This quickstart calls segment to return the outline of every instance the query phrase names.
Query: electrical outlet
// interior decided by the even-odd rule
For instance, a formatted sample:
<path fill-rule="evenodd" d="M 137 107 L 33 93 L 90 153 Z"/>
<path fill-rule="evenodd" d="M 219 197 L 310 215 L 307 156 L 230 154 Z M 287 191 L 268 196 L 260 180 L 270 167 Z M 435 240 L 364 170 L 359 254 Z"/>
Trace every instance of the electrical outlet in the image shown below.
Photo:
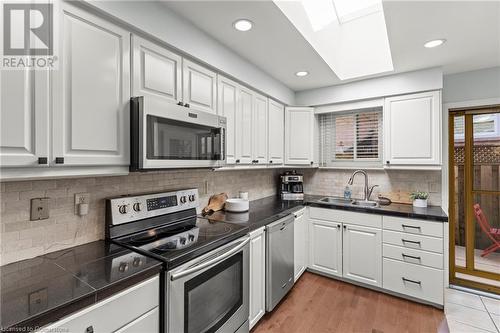
<path fill-rule="evenodd" d="M 90 202 L 90 193 L 79 193 L 75 194 L 75 202 L 74 200 L 75 205 L 74 206 L 75 210 L 75 214 L 79 214 L 78 209 L 80 204 L 89 204 Z"/>
<path fill-rule="evenodd" d="M 33 221 L 47 219 L 49 218 L 49 203 L 50 199 L 48 198 L 33 198 L 35 199 L 31 199 L 31 209 L 30 220 Z"/>
<path fill-rule="evenodd" d="M 28 296 L 29 300 L 29 313 L 31 314 L 35 314 L 47 309 L 48 305 L 48 293 L 47 288 L 44 288 L 39 290 L 31 292 Z"/>

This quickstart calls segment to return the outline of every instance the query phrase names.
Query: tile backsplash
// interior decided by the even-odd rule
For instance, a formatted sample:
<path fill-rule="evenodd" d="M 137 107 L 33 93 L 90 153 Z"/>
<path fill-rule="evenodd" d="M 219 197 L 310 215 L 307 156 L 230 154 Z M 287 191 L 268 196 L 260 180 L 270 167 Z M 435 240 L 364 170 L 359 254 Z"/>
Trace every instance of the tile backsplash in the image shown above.
<path fill-rule="evenodd" d="M 142 193 L 184 188 L 198 188 L 202 206 L 206 205 L 211 194 L 225 192 L 230 196 L 237 196 L 240 190 L 248 191 L 250 200 L 256 199 L 276 194 L 276 183 L 280 169 L 260 170 L 230 171 L 193 170 L 182 170 L 141 173 L 132 173 L 126 176 L 114 176 L 83 178 L 10 182 L 0 183 L 0 224 L 1 228 L 0 247 L 0 265 L 25 259 L 104 238 L 105 214 L 105 198 L 126 194 Z M 50 197 L 50 219 L 30 222 L 30 199 L 41 197 Z M 74 193 L 90 193 L 90 207 L 88 215 L 81 217 L 74 213 Z"/>
<path fill-rule="evenodd" d="M 390 170 L 367 170 L 369 182 L 370 186 L 375 184 L 380 185 L 373 190 L 372 198 L 376 198 L 379 193 L 423 191 L 429 192 L 429 204 L 441 206 L 441 171 Z M 304 193 L 311 194 L 337 196 L 343 196 L 344 189 L 348 181 L 354 170 L 311 169 L 304 172 Z M 353 198 L 363 198 L 364 178 L 362 175 L 356 175 L 352 186 L 351 186 Z"/>
<path fill-rule="evenodd" d="M 157 172 L 135 173 L 125 176 L 115 176 L 63 179 L 7 182 L 0 183 L 0 224 L 1 228 L 0 247 L 0 264 L 2 265 L 104 238 L 105 198 L 127 194 L 161 191 L 182 188 L 198 188 L 202 206 L 206 204 L 210 195 L 215 193 L 226 192 L 231 196 L 237 196 L 240 190 L 248 191 L 250 200 L 257 199 L 276 194 L 278 178 L 283 169 L 258 169 L 254 170 L 224 171 L 196 170 L 176 170 Z M 378 192 L 419 190 L 430 191 L 430 205 L 441 205 L 441 171 L 368 171 L 370 184 L 381 185 L 374 192 L 375 197 Z M 343 190 L 353 170 L 329 170 L 305 169 L 304 174 L 304 188 L 306 193 L 322 195 L 343 195 Z M 30 199 L 41 197 L 50 197 L 50 219 L 30 222 Z M 90 207 L 88 215 L 81 217 L 75 214 L 74 207 L 74 193 L 90 193 Z M 362 197 L 363 179 L 360 177 L 355 179 L 353 187 L 353 197 Z"/>

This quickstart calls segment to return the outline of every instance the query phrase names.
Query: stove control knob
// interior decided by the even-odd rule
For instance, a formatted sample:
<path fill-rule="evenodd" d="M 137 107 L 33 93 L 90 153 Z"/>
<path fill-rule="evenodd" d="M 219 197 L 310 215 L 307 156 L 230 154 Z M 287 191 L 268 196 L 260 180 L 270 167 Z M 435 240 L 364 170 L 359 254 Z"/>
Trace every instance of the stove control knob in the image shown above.
<path fill-rule="evenodd" d="M 122 214 L 126 214 L 128 211 L 128 205 L 124 204 L 126 205 L 120 205 L 119 208 L 119 212 Z"/>
<path fill-rule="evenodd" d="M 194 194 L 190 195 L 189 196 L 189 200 L 190 202 L 194 202 L 196 197 L 195 196 Z"/>
<path fill-rule="evenodd" d="M 140 203 L 135 203 L 133 206 L 134 211 L 139 212 L 142 210 L 142 204 Z"/>
<path fill-rule="evenodd" d="M 192 234 L 189 234 L 188 236 L 188 240 L 191 242 L 193 242 L 195 238 L 196 237 Z"/>
<path fill-rule="evenodd" d="M 181 245 L 185 245 L 186 243 L 186 238 L 185 237 L 181 237 L 179 240 L 179 241 Z"/>
<path fill-rule="evenodd" d="M 182 196 L 181 198 L 180 196 L 180 201 L 182 204 L 186 203 L 186 199 L 187 201 L 186 196 Z"/>
<path fill-rule="evenodd" d="M 139 257 L 135 257 L 133 261 L 133 264 L 131 264 L 135 267 L 137 267 L 141 265 L 142 263 L 142 259 Z"/>
<path fill-rule="evenodd" d="M 119 271 L 122 272 L 122 273 L 127 271 L 129 267 L 128 263 L 124 262 L 121 262 L 118 268 Z"/>

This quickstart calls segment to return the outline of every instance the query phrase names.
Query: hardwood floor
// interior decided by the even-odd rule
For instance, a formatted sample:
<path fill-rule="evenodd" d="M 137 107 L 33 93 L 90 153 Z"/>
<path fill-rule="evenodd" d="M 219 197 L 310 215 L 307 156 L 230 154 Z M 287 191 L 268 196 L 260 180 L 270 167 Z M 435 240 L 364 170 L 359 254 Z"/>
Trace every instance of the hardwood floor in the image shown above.
<path fill-rule="evenodd" d="M 272 313 L 266 314 L 250 333 L 276 332 L 291 333 L 299 333 L 312 332 L 316 333 L 349 332 L 367 332 L 374 333 L 403 332 L 436 333 L 445 316 L 441 310 L 395 297 L 385 294 L 306 272 L 299 280 L 283 302 L 278 305 Z"/>

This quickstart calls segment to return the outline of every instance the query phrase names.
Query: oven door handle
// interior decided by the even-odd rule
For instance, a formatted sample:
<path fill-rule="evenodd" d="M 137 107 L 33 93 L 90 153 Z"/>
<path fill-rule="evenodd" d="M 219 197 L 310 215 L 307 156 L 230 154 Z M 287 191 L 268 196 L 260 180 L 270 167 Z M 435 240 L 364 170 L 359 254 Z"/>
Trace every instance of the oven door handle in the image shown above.
<path fill-rule="evenodd" d="M 250 239 L 247 237 L 245 240 L 240 242 L 240 244 L 230 250 L 219 256 L 210 260 L 194 266 L 190 268 L 171 275 L 171 282 L 191 274 L 218 263 L 230 257 L 241 250 L 249 241 Z"/>

